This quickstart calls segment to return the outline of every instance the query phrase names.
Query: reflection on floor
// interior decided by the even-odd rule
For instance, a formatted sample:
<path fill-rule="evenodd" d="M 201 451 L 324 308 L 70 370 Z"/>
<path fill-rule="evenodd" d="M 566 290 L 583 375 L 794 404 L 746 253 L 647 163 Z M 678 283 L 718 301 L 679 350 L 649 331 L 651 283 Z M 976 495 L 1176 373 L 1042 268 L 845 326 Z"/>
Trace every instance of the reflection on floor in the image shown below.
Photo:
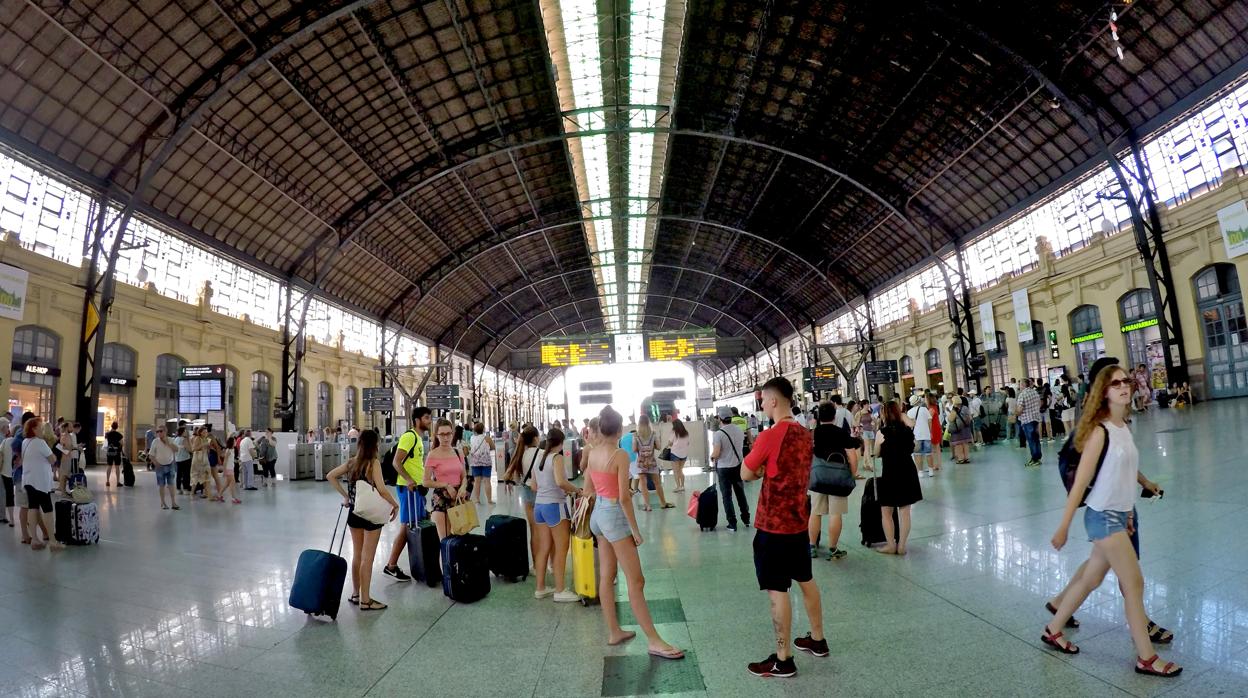
<path fill-rule="evenodd" d="M 976 451 L 971 465 L 953 466 L 923 484 L 926 500 L 915 509 L 914 537 L 907 558 L 880 556 L 857 545 L 857 493 L 846 518 L 844 560 L 815 562 L 833 654 L 825 660 L 799 655 L 797 679 L 765 680 L 747 676 L 744 665 L 767 655 L 772 640 L 766 599 L 754 584 L 749 530 L 700 534 L 681 509 L 638 513 L 646 540 L 641 553 L 663 636 L 691 652 L 683 664 L 648 658 L 642 639 L 620 648 L 606 648 L 599 609 L 532 600 L 532 583 L 495 583 L 487 599 L 472 605 L 453 604 L 436 589 L 394 582 L 376 570 L 375 594 L 391 605 L 387 611 L 363 614 L 347 605 L 336 624 L 308 619 L 285 603 L 298 551 L 327 544 L 338 502 L 326 484 L 286 483 L 276 491 L 248 492 L 243 506 L 186 501 L 181 512 L 159 510 L 152 475 L 141 471 L 135 490 L 104 489 L 97 473 L 90 476 L 101 508 L 102 545 L 37 554 L 20 545 L 14 528 L 0 540 L 0 695 L 103 695 L 316 696 L 409 695 L 586 696 L 647 694 L 724 696 L 797 695 L 1248 695 L 1248 540 L 1241 534 L 1248 511 L 1243 428 L 1248 422 L 1248 400 L 1147 414 L 1136 422 L 1144 470 L 1167 489 L 1164 501 L 1140 503 L 1148 609 L 1179 638 L 1163 655 L 1188 667 L 1176 681 L 1134 675 L 1132 650 L 1112 578 L 1088 600 L 1073 638 L 1084 648 L 1078 657 L 1057 656 L 1039 643 L 1045 596 L 1058 589 L 1088 551 L 1080 520 L 1073 526 L 1070 546 L 1058 554 L 1049 545 L 1063 497 L 1055 470 L 1055 444 L 1047 444 L 1044 468 L 1024 470 L 1024 452 L 1006 444 Z M 690 489 L 705 485 L 705 475 L 690 476 Z M 799 613 L 793 630 L 807 630 Z"/>

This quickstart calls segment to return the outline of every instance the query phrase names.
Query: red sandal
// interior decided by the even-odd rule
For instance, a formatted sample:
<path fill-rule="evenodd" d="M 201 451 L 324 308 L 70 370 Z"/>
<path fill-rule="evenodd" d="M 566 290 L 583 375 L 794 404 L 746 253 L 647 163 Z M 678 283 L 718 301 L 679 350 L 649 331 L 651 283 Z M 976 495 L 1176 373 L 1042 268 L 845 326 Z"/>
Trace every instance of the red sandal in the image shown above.
<path fill-rule="evenodd" d="M 1178 666 L 1173 662 L 1167 662 L 1163 668 L 1159 670 L 1155 667 L 1155 663 L 1159 660 L 1159 655 L 1155 654 L 1151 658 L 1147 660 L 1137 657 L 1137 663 L 1135 669 L 1136 673 L 1167 678 L 1178 676 L 1184 669 Z"/>
<path fill-rule="evenodd" d="M 1063 632 L 1050 633 L 1048 626 L 1046 625 L 1041 639 L 1044 643 L 1065 654 L 1073 655 L 1079 653 L 1079 648 L 1067 640 L 1063 645 L 1057 641 L 1063 637 Z"/>
<path fill-rule="evenodd" d="M 1072 615 L 1065 623 L 1065 628 L 1076 628 L 1080 627 L 1080 622 Z M 1046 602 L 1045 607 L 1048 612 L 1053 615 L 1057 615 L 1058 609 L 1050 602 Z"/>

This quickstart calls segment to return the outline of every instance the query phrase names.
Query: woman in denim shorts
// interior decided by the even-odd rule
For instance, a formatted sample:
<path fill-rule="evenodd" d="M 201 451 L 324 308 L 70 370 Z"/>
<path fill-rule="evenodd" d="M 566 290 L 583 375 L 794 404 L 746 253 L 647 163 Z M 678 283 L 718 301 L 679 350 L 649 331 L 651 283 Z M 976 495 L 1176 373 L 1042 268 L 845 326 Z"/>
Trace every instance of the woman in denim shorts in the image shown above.
<path fill-rule="evenodd" d="M 537 561 L 537 532 L 534 512 L 535 508 L 535 489 L 531 488 L 533 471 L 541 455 L 538 430 L 532 426 L 526 426 L 522 431 L 503 478 L 510 494 L 513 488 L 518 490 L 520 502 L 524 509 L 529 531 L 528 536 L 532 561 Z"/>
<path fill-rule="evenodd" d="M 1140 475 L 1138 467 L 1139 456 L 1126 421 L 1131 399 L 1132 383 L 1130 376 L 1119 365 L 1100 370 L 1089 393 L 1076 433 L 1076 449 L 1082 454 L 1060 525 L 1052 540 L 1053 547 L 1060 550 L 1067 541 L 1069 527 L 1076 511 L 1087 497 L 1084 524 L 1093 549 L 1081 575 L 1065 595 L 1051 622 L 1045 626 L 1041 641 L 1063 653 L 1076 655 L 1080 649 L 1065 638 L 1062 630 L 1075 611 L 1102 582 L 1111 568 L 1120 582 L 1128 624 L 1137 653 L 1135 672 L 1152 676 L 1171 677 L 1179 675 L 1183 668 L 1172 662 L 1162 662 L 1155 651 L 1143 602 L 1144 580 L 1130 536 L 1134 527 L 1133 512 L 1141 483 L 1152 484 Z"/>

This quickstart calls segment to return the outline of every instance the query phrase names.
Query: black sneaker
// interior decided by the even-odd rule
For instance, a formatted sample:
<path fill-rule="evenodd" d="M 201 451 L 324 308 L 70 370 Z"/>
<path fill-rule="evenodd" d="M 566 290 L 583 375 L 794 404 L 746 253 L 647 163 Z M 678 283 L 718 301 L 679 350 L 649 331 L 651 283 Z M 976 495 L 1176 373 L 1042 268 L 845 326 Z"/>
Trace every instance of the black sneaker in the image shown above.
<path fill-rule="evenodd" d="M 794 646 L 817 657 L 825 657 L 829 655 L 830 650 L 826 639 L 817 641 L 813 640 L 809 632 L 803 637 L 795 638 L 794 642 Z"/>
<path fill-rule="evenodd" d="M 775 654 L 771 654 L 766 660 L 756 663 L 752 663 L 747 666 L 748 671 L 755 676 L 764 677 L 773 677 L 786 678 L 795 676 L 797 672 L 796 665 L 792 657 L 786 660 L 779 660 Z"/>
<path fill-rule="evenodd" d="M 727 525 L 727 529 L 731 531 L 736 532 L 738 529 L 737 524 L 734 522 Z"/>
<path fill-rule="evenodd" d="M 743 514 L 742 517 L 742 521 L 746 527 L 750 527 L 750 519 L 748 514 Z"/>
<path fill-rule="evenodd" d="M 396 581 L 404 582 L 411 581 L 412 578 L 397 566 L 390 567 L 390 566 L 383 567 L 383 573 L 396 579 Z"/>

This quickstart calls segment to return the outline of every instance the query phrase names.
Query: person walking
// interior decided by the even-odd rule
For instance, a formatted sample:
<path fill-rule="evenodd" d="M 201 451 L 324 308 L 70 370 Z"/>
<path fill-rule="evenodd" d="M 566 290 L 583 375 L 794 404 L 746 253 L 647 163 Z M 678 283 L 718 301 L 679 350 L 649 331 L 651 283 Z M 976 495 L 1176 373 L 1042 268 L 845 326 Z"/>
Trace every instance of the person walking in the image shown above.
<path fill-rule="evenodd" d="M 466 499 L 467 493 L 465 485 L 466 471 L 462 455 L 454 445 L 455 428 L 448 419 L 440 419 L 435 423 L 433 447 L 425 459 L 423 486 L 430 491 L 429 502 L 430 517 L 437 529 L 439 541 L 450 535 L 447 510 Z"/>
<path fill-rule="evenodd" d="M 358 495 L 365 488 L 372 489 L 390 505 L 389 521 L 394 521 L 399 505 L 384 482 L 378 453 L 379 436 L 376 431 L 370 429 L 361 434 L 355 457 L 330 471 L 325 477 L 343 497 L 343 506 L 348 508 L 347 526 L 351 534 L 353 546 L 351 573 L 353 595 L 348 599 L 350 603 L 358 605 L 361 611 L 382 610 L 388 606 L 371 596 L 372 572 L 376 551 L 385 522 L 376 522 L 358 515 L 355 510 Z M 347 487 L 343 488 L 342 478 L 347 480 Z"/>
<path fill-rule="evenodd" d="M 644 593 L 645 581 L 637 548 L 644 543 L 636 519 L 628 486 L 628 455 L 623 449 L 610 446 L 619 442 L 623 426 L 623 417 L 608 405 L 600 411 L 598 425 L 602 438 L 601 445 L 591 449 L 586 458 L 586 479 L 582 496 L 594 498 L 590 527 L 598 542 L 600 576 L 598 591 L 604 602 L 600 604 L 608 632 L 608 645 L 619 645 L 635 637 L 635 633 L 621 629 L 614 600 L 617 569 L 622 569 L 626 580 L 629 602 L 634 617 L 648 640 L 648 654 L 663 659 L 683 659 L 684 652 L 665 641 L 655 628 Z"/>
<path fill-rule="evenodd" d="M 214 484 L 219 492 L 219 483 L 211 466 L 210 454 L 212 446 L 206 427 L 200 427 L 195 430 L 195 435 L 190 442 L 190 447 L 192 459 L 191 468 L 191 480 L 190 484 L 193 492 L 198 492 L 199 499 L 208 499 L 208 484 Z M 213 499 L 217 498 L 214 493 Z"/>
<path fill-rule="evenodd" d="M 276 450 L 272 430 L 266 429 L 265 433 L 260 435 L 256 442 L 257 458 L 260 470 L 260 487 L 269 488 L 271 479 L 275 481 L 275 470 Z M 358 436 L 353 439 L 353 444 L 358 440 Z"/>
<path fill-rule="evenodd" d="M 1040 396 L 1033 386 L 1033 381 L 1030 377 L 1024 380 L 1024 386 L 1018 397 L 1015 410 L 1017 421 L 1021 428 L 1029 450 L 1030 459 L 1024 464 L 1028 467 L 1035 467 L 1040 465 L 1042 456 L 1040 444 L 1039 425 L 1042 418 L 1042 401 Z"/>
<path fill-rule="evenodd" d="M 22 480 L 26 495 L 28 510 L 28 527 L 32 536 L 30 543 L 33 550 L 39 550 L 50 545 L 53 550 L 63 549 L 64 545 L 50 536 L 54 529 L 52 493 L 56 487 L 53 475 L 53 467 L 57 460 L 50 446 L 42 436 L 43 419 L 37 416 L 26 421 L 23 427 L 24 438 L 21 445 L 21 454 L 23 474 Z M 35 538 L 36 530 L 42 531 L 42 538 Z"/>
<path fill-rule="evenodd" d="M 157 426 L 154 431 L 154 439 L 148 446 L 146 454 L 148 463 L 153 465 L 155 472 L 159 496 L 162 510 L 179 510 L 174 487 L 175 476 L 174 471 L 178 447 L 168 438 L 165 426 Z M 170 500 L 169 504 L 164 503 L 167 489 Z"/>
<path fill-rule="evenodd" d="M 118 429 L 118 422 L 112 422 L 110 430 L 105 434 L 106 454 L 106 487 L 111 486 L 113 477 L 117 477 L 119 485 L 121 481 L 120 467 L 121 469 L 124 437 Z"/>
<path fill-rule="evenodd" d="M 943 427 L 942 418 L 948 412 L 940 409 L 936 395 L 929 391 L 926 396 L 926 402 L 930 417 L 931 444 L 932 452 L 929 459 L 931 475 L 941 470 L 943 462 L 943 452 L 942 445 L 946 435 Z"/>
<path fill-rule="evenodd" d="M 915 433 L 904 419 L 899 406 L 892 400 L 883 405 L 881 417 L 882 425 L 877 435 L 876 448 L 882 463 L 882 473 L 874 483 L 876 496 L 881 508 L 881 517 L 885 538 L 885 546 L 879 549 L 880 553 L 904 555 L 911 526 L 911 506 L 923 498 L 917 470 L 911 466 L 911 456 L 915 447 Z M 894 510 L 898 520 L 895 528 L 893 519 Z"/>
<path fill-rule="evenodd" d="M 931 414 L 922 395 L 913 395 L 910 400 L 911 408 L 907 413 L 908 424 L 912 429 L 914 442 L 916 446 L 913 452 L 914 464 L 919 471 L 924 471 L 924 462 L 926 461 L 925 475 L 932 477 L 932 464 L 933 454 L 932 439 Z"/>
<path fill-rule="evenodd" d="M 750 527 L 750 514 L 741 474 L 742 454 L 744 447 L 745 436 L 739 426 L 734 423 L 731 412 L 726 408 L 719 408 L 720 427 L 712 434 L 712 445 L 711 460 L 714 465 L 717 483 L 723 504 L 728 530 L 737 532 L 736 515 L 733 503 L 734 494 L 740 507 L 741 519 L 745 526 Z"/>
<path fill-rule="evenodd" d="M 637 431 L 633 439 L 632 447 L 637 457 L 637 470 L 640 475 L 639 482 L 640 493 L 644 500 L 643 510 L 648 512 L 652 510 L 649 497 L 649 486 L 653 485 L 658 497 L 662 509 L 674 509 L 674 504 L 669 503 L 666 498 L 656 458 L 657 432 L 653 429 L 648 415 L 643 413 L 639 419 Z"/>
<path fill-rule="evenodd" d="M 187 427 L 179 424 L 173 442 L 176 448 L 175 457 L 175 493 L 191 496 L 191 482 L 192 455 L 190 449 L 190 439 L 187 435 Z"/>
<path fill-rule="evenodd" d="M 237 494 L 237 481 L 235 473 L 235 468 L 237 453 L 237 437 L 229 436 L 226 441 L 218 467 L 218 472 L 223 478 L 223 484 L 216 501 L 224 502 L 225 493 L 229 493 L 232 503 L 237 505 L 242 503 Z"/>
<path fill-rule="evenodd" d="M 552 595 L 556 603 L 579 602 L 580 596 L 566 587 L 567 556 L 570 542 L 570 513 L 567 509 L 567 497 L 579 490 L 567 481 L 562 450 L 565 437 L 562 431 L 553 428 L 547 435 L 546 446 L 532 475 L 535 486 L 535 505 L 534 510 L 537 538 L 535 566 L 536 588 L 533 598 L 542 599 Z M 546 574 L 548 566 L 553 570 L 555 585 L 553 589 L 546 587 Z"/>
<path fill-rule="evenodd" d="M 837 409 L 835 404 L 820 404 L 817 410 L 818 424 L 813 433 L 814 455 L 830 462 L 844 462 L 848 464 L 851 475 L 858 477 L 858 443 L 836 420 Z M 810 500 L 810 513 L 808 529 L 811 559 L 818 557 L 818 540 L 821 530 L 823 516 L 828 516 L 828 560 L 841 559 L 847 555 L 847 551 L 838 547 L 843 525 L 843 515 L 848 513 L 848 497 L 824 494 L 812 491 L 808 493 Z"/>
<path fill-rule="evenodd" d="M 1149 620 L 1143 604 L 1144 579 L 1129 535 L 1134 527 L 1133 514 L 1140 487 L 1139 455 L 1126 420 L 1131 408 L 1132 378 L 1122 367 L 1114 366 L 1101 370 L 1089 391 L 1089 397 L 1077 427 L 1075 445 L 1081 456 L 1060 524 L 1051 541 L 1054 548 L 1060 550 L 1067 542 L 1070 525 L 1078 508 L 1085 503 L 1084 524 L 1093 549 L 1079 580 L 1065 595 L 1051 621 L 1043 628 L 1042 641 L 1065 654 L 1078 654 L 1079 648 L 1063 637 L 1064 629 L 1074 612 L 1103 581 L 1111 569 L 1120 582 L 1126 618 L 1136 651 L 1135 672 L 1162 677 L 1176 677 L 1182 672 L 1182 667 L 1173 662 L 1161 663 L 1150 636 Z"/>
<path fill-rule="evenodd" d="M 425 472 L 424 464 L 426 449 L 422 435 L 429 430 L 432 422 L 432 413 L 428 407 L 420 406 L 413 410 L 411 420 L 413 427 L 406 430 L 400 437 L 395 447 L 393 465 L 396 474 L 395 497 L 399 504 L 399 518 L 402 528 L 392 544 L 389 559 L 382 573 L 400 582 L 408 582 L 412 578 L 398 566 L 399 559 L 407 543 L 408 533 L 416 528 L 425 514 L 425 488 L 422 484 Z"/>
<path fill-rule="evenodd" d="M 672 435 L 669 449 L 675 486 L 673 492 L 685 492 L 685 485 L 684 466 L 688 458 L 690 438 L 688 430 L 680 419 L 673 418 L 671 424 Z"/>
<path fill-rule="evenodd" d="M 863 469 L 869 472 L 874 471 L 874 442 L 879 423 L 873 408 L 879 408 L 878 402 L 873 404 L 863 401 L 859 406 L 853 420 L 858 427 L 862 445 L 861 452 L 866 461 L 863 465 Z"/>
<path fill-rule="evenodd" d="M 775 426 L 761 433 L 745 459 L 744 480 L 763 480 L 758 502 L 753 549 L 757 580 L 760 588 L 768 593 L 775 636 L 775 651 L 762 661 L 748 664 L 750 674 L 762 677 L 793 677 L 798 671 L 789 645 L 818 657 L 827 657 L 830 651 L 824 634 L 820 591 L 813 578 L 807 533 L 806 496 L 813 454 L 812 434 L 794 419 L 792 412 L 793 386 L 787 379 L 777 376 L 762 386 L 762 407 Z M 805 636 L 790 640 L 792 613 L 789 591 L 794 580 L 799 584 L 811 630 Z"/>
<path fill-rule="evenodd" d="M 477 421 L 472 428 L 473 434 L 470 441 L 468 459 L 478 504 L 487 504 L 492 507 L 495 503 L 492 491 L 491 483 L 495 449 L 495 444 L 491 436 L 485 433 L 485 428 L 483 422 Z"/>

